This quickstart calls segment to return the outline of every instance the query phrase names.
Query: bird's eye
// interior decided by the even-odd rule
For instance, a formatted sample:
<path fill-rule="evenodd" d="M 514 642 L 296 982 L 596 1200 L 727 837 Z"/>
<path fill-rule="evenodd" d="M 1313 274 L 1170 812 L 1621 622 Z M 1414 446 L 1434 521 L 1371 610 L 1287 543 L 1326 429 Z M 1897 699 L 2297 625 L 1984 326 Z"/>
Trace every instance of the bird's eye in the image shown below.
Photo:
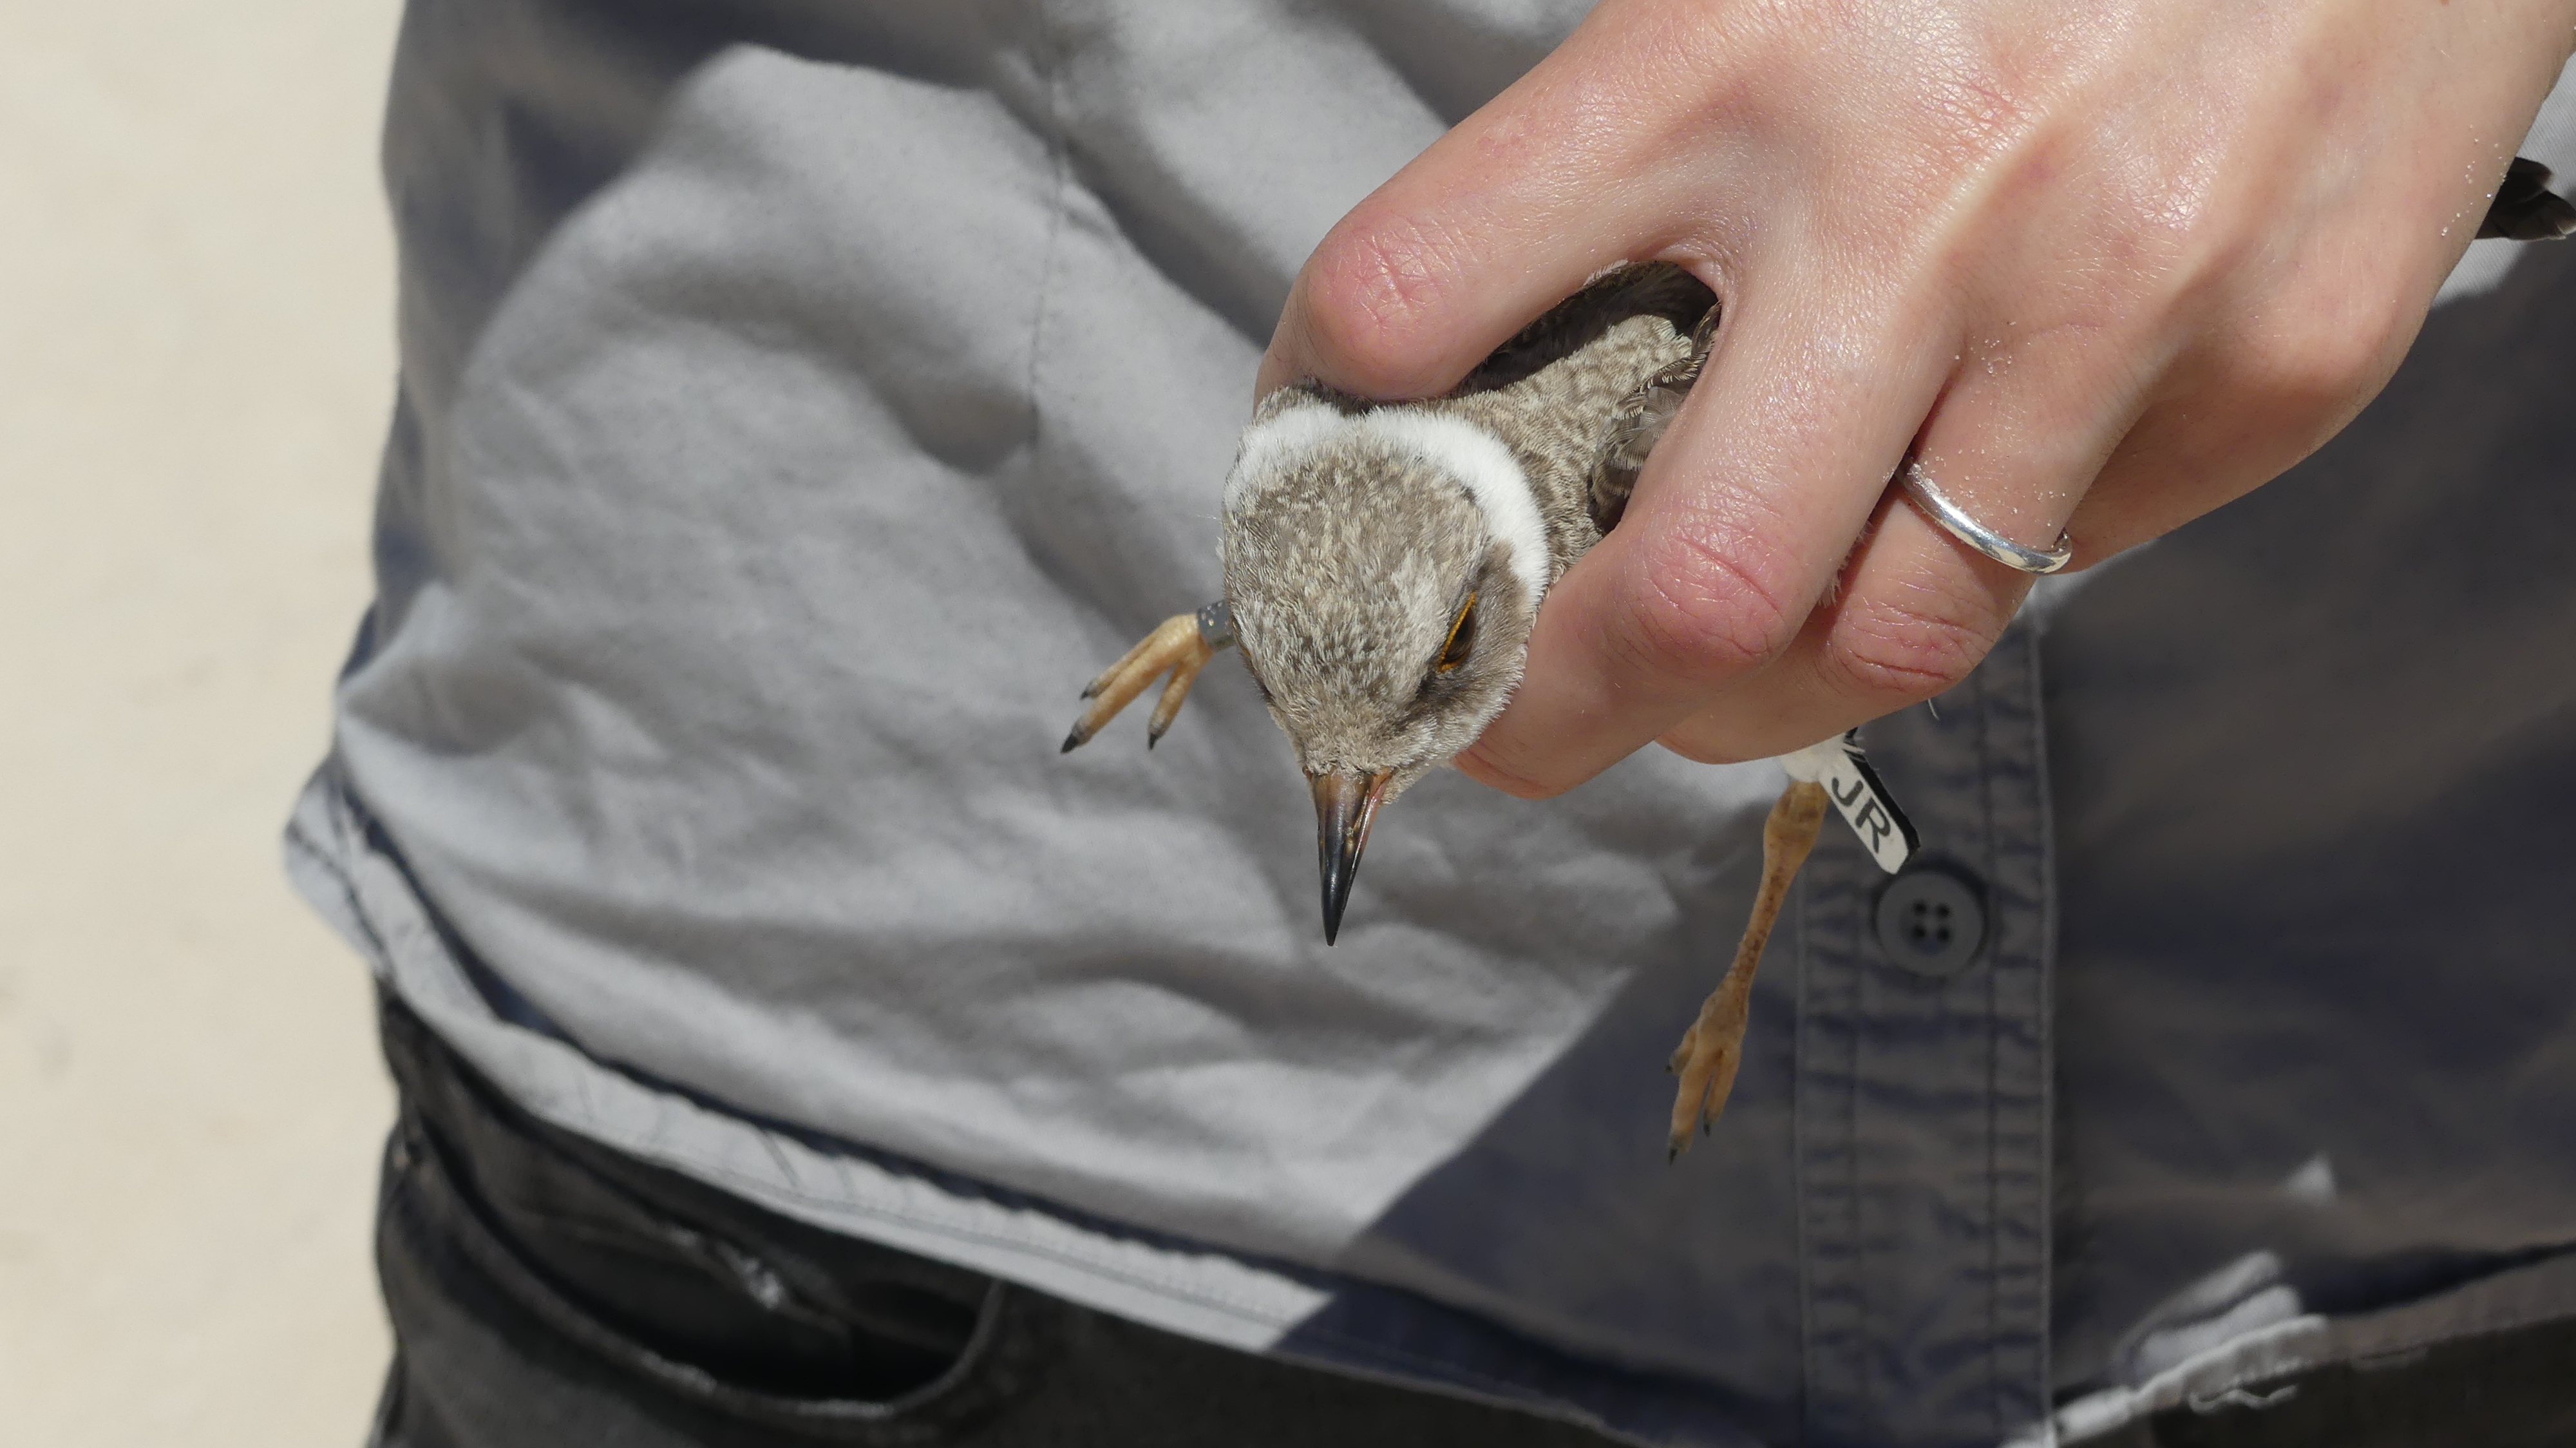
<path fill-rule="evenodd" d="M 1472 591 L 1456 616 L 1446 642 L 1435 666 L 1437 673 L 1444 674 L 1451 672 L 1465 662 L 1472 648 L 1477 597 Z"/>

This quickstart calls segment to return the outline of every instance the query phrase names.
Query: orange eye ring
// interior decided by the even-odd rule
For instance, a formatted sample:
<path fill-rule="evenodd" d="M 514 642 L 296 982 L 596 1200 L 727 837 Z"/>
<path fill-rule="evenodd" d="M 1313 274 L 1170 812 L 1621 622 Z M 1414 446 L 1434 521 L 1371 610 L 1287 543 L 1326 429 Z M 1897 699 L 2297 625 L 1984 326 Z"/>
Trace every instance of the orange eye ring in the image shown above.
<path fill-rule="evenodd" d="M 1435 666 L 1436 673 L 1448 674 L 1465 662 L 1471 650 L 1473 641 L 1473 621 L 1477 595 L 1471 591 L 1456 616 Z"/>

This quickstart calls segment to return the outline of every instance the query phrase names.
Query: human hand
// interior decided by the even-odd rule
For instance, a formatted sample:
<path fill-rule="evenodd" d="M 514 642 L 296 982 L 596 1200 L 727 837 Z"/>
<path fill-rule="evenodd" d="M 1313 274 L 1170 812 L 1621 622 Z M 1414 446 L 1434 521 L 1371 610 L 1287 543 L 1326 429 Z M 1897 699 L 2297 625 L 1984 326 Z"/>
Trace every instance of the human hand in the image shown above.
<path fill-rule="evenodd" d="M 1652 459 L 1622 522 L 1550 591 L 1514 702 L 1459 764 L 1484 782 L 1532 797 L 1568 789 L 1653 739 L 1706 761 L 1776 755 L 1945 690 L 1982 660 L 2032 582 L 1944 534 L 1885 485 L 1909 451 L 1973 519 L 2034 548 L 2071 532 L 2079 568 L 2160 534 L 2272 478 L 2339 430 L 2392 373 L 2570 51 L 2576 0 L 2281 0 L 1898 0 L 1810 5 L 1608 0 L 1550 58 L 1436 144 L 1341 221 L 1302 271 L 1262 369 L 1262 391 L 1308 375 L 1366 397 L 1441 393 L 1522 325 L 1610 265 L 1655 258 L 1689 265 L 1728 308 L 1710 365 Z"/>

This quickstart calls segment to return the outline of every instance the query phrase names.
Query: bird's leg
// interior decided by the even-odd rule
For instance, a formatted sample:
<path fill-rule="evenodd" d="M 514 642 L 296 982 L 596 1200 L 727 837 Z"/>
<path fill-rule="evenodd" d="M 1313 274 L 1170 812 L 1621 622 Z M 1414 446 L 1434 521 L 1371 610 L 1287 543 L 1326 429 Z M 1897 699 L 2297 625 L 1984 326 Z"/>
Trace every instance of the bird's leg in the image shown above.
<path fill-rule="evenodd" d="M 1165 621 L 1098 677 L 1082 693 L 1089 702 L 1062 744 L 1065 753 L 1087 742 L 1157 677 L 1168 671 L 1171 675 L 1149 720 L 1148 745 L 1150 749 L 1169 728 L 1183 704 L 1198 673 L 1217 651 L 1234 643 L 1229 609 L 1222 601 L 1190 614 L 1177 615 Z"/>
<path fill-rule="evenodd" d="M 1712 306 L 1692 333 L 1690 355 L 1653 373 L 1618 404 L 1604 433 L 1590 480 L 1587 501 L 1594 525 L 1606 534 L 1619 522 L 1647 459 L 1679 411 L 1705 365 L 1720 318 L 1720 309 Z"/>
<path fill-rule="evenodd" d="M 1668 1065 L 1681 1079 L 1671 1121 L 1669 1156 L 1675 1160 L 1687 1148 L 1694 1125 L 1704 1130 L 1722 1113 L 1739 1067 L 1754 974 L 1795 876 L 1813 847 L 1828 807 L 1827 791 L 1820 783 L 1792 780 L 1773 807 L 1765 823 L 1763 872 L 1752 913 L 1728 974 L 1704 1004 Z"/>

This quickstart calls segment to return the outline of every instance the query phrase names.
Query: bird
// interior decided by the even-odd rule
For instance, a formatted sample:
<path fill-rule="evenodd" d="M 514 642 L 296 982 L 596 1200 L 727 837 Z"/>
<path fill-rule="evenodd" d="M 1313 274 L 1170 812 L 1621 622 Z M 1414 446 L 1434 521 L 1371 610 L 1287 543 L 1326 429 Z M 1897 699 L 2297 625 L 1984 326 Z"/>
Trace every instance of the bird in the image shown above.
<path fill-rule="evenodd" d="M 1614 268 L 1529 325 L 1443 396 L 1393 404 L 1358 398 L 1308 379 L 1273 391 L 1257 405 L 1225 484 L 1222 523 L 1225 599 L 1167 620 L 1091 682 L 1063 751 L 1080 747 L 1156 680 L 1167 678 L 1148 725 L 1149 748 L 1170 728 L 1200 672 L 1220 650 L 1236 646 L 1262 699 L 1293 745 L 1316 806 L 1324 936 L 1335 941 L 1376 815 L 1423 775 L 1454 760 L 1502 710 L 1520 681 L 1527 643 L 1547 589 L 1620 520 L 1644 464 L 1704 366 L 1722 314 L 1715 293 L 1679 265 L 1650 263 Z M 1737 957 L 1666 1064 L 1680 1079 L 1667 1150 L 1674 1157 L 1721 1112 L 1738 1066 L 1755 968 L 1792 882 L 1827 814 L 1826 756 L 1857 757 L 1839 737 L 1811 750 L 1766 820 L 1763 876 Z"/>
<path fill-rule="evenodd" d="M 1646 461 L 1705 366 L 1722 314 L 1717 294 L 1678 264 L 1655 262 L 1614 267 L 1541 316 L 1440 397 L 1390 403 L 1359 398 L 1310 379 L 1283 386 L 1258 402 L 1223 488 L 1224 600 L 1168 619 L 1084 688 L 1085 707 L 1061 746 L 1066 753 L 1084 744 L 1158 678 L 1168 678 L 1148 725 L 1149 749 L 1171 727 L 1200 672 L 1219 650 L 1237 647 L 1259 693 L 1296 751 L 1316 805 L 1324 937 L 1334 942 L 1376 815 L 1415 781 L 1465 751 L 1501 711 L 1521 679 L 1526 647 L 1547 589 L 1619 522 Z M 1672 1160 L 1719 1118 L 1737 1074 L 1755 972 L 1796 875 L 1815 845 L 1829 807 L 1840 810 L 1880 868 L 1896 872 L 1920 846 L 1913 827 L 1868 763 L 1852 731 L 1779 757 L 1789 781 L 1764 822 L 1762 875 L 1736 955 L 1665 1064 L 1679 1079 L 1666 1142 Z M 2515 157 L 2480 233 L 2540 240 L 2576 232 L 2576 208 L 2547 190 L 2547 168 Z"/>

